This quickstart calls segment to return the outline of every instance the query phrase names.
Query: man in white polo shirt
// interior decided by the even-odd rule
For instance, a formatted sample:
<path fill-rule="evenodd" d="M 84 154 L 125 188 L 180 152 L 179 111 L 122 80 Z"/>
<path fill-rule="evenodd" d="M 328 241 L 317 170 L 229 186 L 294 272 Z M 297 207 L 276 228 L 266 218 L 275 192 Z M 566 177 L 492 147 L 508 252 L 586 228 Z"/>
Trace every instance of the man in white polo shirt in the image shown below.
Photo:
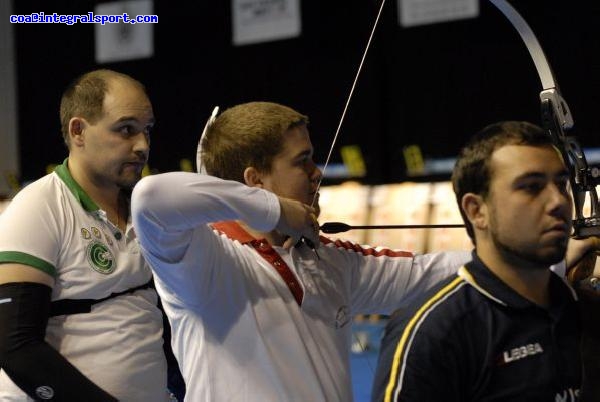
<path fill-rule="evenodd" d="M 69 86 L 62 97 L 60 113 L 63 136 L 69 150 L 69 157 L 50 174 L 25 187 L 0 216 L 0 383 L 0 401 L 52 400 L 69 401 L 167 401 L 167 366 L 162 346 L 162 319 L 155 291 L 149 287 L 151 273 L 140 252 L 129 214 L 129 193 L 139 179 L 149 154 L 149 133 L 154 123 L 153 109 L 142 84 L 126 75 L 107 70 L 97 70 L 80 77 Z"/>
<path fill-rule="evenodd" d="M 252 102 L 230 108 L 207 125 L 206 135 L 201 141 L 200 164 L 209 174 L 177 172 L 145 177 L 136 187 L 132 196 L 132 214 L 143 251 L 154 272 L 157 287 L 173 330 L 173 348 L 186 381 L 187 397 L 192 401 L 219 401 L 271 402 L 294 401 L 321 402 L 350 402 L 352 398 L 349 353 L 351 338 L 351 316 L 361 313 L 387 313 L 407 305 L 419 294 L 452 274 L 471 258 L 468 252 L 422 255 L 385 248 L 374 248 L 318 236 L 318 184 L 321 172 L 315 164 L 305 116 L 285 106 L 267 102 Z"/>

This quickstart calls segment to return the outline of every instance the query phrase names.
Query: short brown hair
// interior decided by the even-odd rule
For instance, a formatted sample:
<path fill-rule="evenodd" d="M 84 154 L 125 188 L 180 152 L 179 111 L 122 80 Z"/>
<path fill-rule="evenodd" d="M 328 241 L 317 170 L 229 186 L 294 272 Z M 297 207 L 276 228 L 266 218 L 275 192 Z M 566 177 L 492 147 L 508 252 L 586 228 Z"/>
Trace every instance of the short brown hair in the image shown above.
<path fill-rule="evenodd" d="M 459 209 L 469 236 L 475 243 L 474 230 L 461 207 L 461 200 L 466 193 L 472 193 L 487 197 L 492 174 L 489 162 L 494 151 L 507 145 L 554 146 L 551 137 L 540 127 L 530 123 L 521 121 L 505 121 L 488 125 L 472 137 L 462 150 L 455 165 L 452 176 L 452 183 Z"/>
<path fill-rule="evenodd" d="M 145 88 L 140 82 L 125 74 L 106 69 L 99 69 L 83 74 L 71 82 L 62 95 L 60 106 L 60 112 L 61 130 L 65 143 L 69 148 L 69 123 L 72 117 L 82 117 L 94 124 L 97 120 L 101 118 L 104 112 L 103 107 L 104 98 L 109 88 L 109 81 L 116 79 L 125 80 L 140 88 L 146 94 Z"/>
<path fill-rule="evenodd" d="M 225 179 L 238 181 L 244 183 L 244 170 L 248 167 L 253 167 L 262 172 L 267 173 L 271 171 L 273 157 L 281 152 L 283 144 L 283 134 L 292 127 L 308 124 L 308 118 L 293 109 L 276 103 L 266 102 L 251 102 L 235 106 L 224 111 L 208 128 L 202 144 L 202 163 L 209 174 Z"/>

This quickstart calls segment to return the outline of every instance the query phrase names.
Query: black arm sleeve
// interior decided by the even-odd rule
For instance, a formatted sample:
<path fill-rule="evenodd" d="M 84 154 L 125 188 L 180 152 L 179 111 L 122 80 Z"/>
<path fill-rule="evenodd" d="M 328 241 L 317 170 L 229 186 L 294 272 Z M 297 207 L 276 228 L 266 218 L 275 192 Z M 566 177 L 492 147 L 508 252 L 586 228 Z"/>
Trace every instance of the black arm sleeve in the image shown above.
<path fill-rule="evenodd" d="M 9 283 L 0 285 L 0 366 L 17 386 L 35 400 L 71 401 L 116 401 L 116 399 L 89 380 L 44 340 L 49 315 L 51 288 L 43 284 L 22 282 L 24 283 Z"/>

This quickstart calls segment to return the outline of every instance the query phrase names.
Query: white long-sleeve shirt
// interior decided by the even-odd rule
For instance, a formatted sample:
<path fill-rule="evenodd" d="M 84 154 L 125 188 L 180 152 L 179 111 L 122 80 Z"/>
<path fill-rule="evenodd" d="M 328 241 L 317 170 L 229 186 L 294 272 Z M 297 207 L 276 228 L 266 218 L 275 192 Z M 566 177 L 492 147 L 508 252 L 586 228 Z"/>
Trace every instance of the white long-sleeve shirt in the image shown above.
<path fill-rule="evenodd" d="M 271 192 L 204 175 L 179 172 L 145 177 L 135 188 L 132 199 L 133 220 L 143 252 L 154 273 L 157 287 L 172 327 L 172 344 L 186 382 L 187 390 L 186 401 L 268 401 L 347 402 L 352 400 L 349 359 L 349 347 L 351 340 L 351 316 L 361 313 L 387 313 L 407 305 L 412 298 L 453 273 L 471 258 L 468 252 L 415 255 L 383 248 L 374 248 L 322 238 L 317 253 L 303 245 L 288 250 L 271 246 L 263 239 L 255 239 L 233 220 L 239 220 L 259 231 L 268 232 L 276 226 L 280 215 L 279 199 Z"/>

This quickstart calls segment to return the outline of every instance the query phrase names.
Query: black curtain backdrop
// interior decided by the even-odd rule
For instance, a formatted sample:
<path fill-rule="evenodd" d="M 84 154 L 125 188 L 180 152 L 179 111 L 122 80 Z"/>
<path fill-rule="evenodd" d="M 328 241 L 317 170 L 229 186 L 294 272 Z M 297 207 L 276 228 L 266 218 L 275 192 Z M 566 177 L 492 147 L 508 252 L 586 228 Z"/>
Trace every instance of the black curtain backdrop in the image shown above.
<path fill-rule="evenodd" d="M 48 164 L 60 163 L 67 153 L 62 142 L 58 114 L 61 93 L 70 80 L 88 70 L 104 67 L 130 74 L 147 85 L 157 119 L 149 165 L 155 172 L 179 170 L 182 157 L 194 161 L 197 140 L 207 118 L 215 104 L 224 108 L 251 100 L 269 100 L 288 105 L 311 117 L 310 127 L 317 162 L 324 162 L 380 1 L 301 1 L 302 33 L 298 38 L 239 47 L 232 46 L 230 1 L 197 1 L 193 2 L 154 0 L 154 12 L 160 19 L 154 26 L 154 58 L 98 65 L 94 59 L 94 24 L 15 24 L 17 65 L 20 156 L 23 182 L 43 176 Z M 487 124 L 500 120 L 528 120 L 539 124 L 539 95 L 541 84 L 527 50 L 513 27 L 493 5 L 481 0 L 479 18 L 404 29 L 398 25 L 395 0 L 388 1 L 338 141 L 332 162 L 340 162 L 340 145 L 360 145 L 367 167 L 366 184 L 390 183 L 406 179 L 402 146 L 419 144 L 425 157 L 454 157 L 469 136 Z M 516 0 L 511 1 L 531 25 L 547 55 L 576 122 L 574 133 L 584 147 L 600 147 L 600 123 L 595 117 L 600 101 L 600 2 L 577 0 Z M 102 2 L 86 0 L 13 0 L 14 13 L 85 14 Z"/>

